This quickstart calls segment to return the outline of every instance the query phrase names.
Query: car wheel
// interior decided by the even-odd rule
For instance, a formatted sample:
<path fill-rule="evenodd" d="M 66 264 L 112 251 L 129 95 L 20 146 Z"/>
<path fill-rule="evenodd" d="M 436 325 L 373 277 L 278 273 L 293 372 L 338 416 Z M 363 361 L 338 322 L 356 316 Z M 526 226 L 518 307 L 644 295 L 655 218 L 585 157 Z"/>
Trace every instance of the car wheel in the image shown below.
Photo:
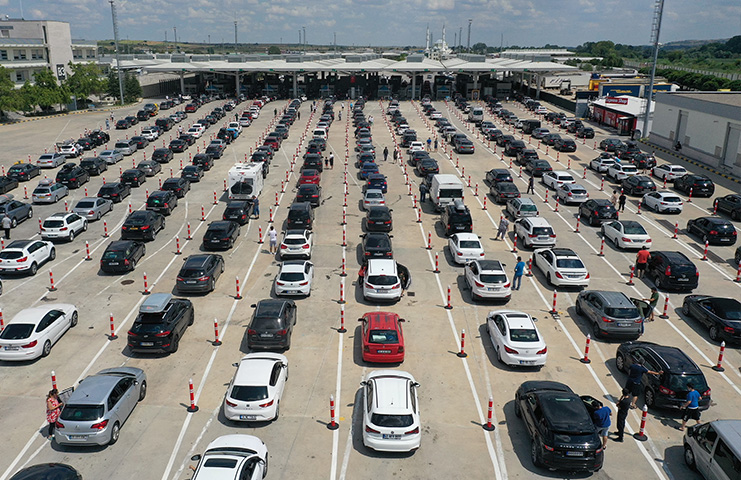
<path fill-rule="evenodd" d="M 684 460 L 686 465 L 692 470 L 697 470 L 696 463 L 694 454 L 690 446 L 685 444 L 684 449 Z"/>
<path fill-rule="evenodd" d="M 624 372 L 626 371 L 625 366 L 625 359 L 623 354 L 619 352 L 616 356 L 616 366 L 619 371 Z"/>
<path fill-rule="evenodd" d="M 137 262 L 135 259 L 132 259 L 131 263 L 130 261 L 130 267 L 131 265 L 130 271 L 131 271 L 135 270 Z"/>
<path fill-rule="evenodd" d="M 741 220 L 741 210 L 733 210 L 730 215 L 732 219 L 736 221 Z"/>
<path fill-rule="evenodd" d="M 16 218 L 12 218 L 11 222 L 11 226 L 12 228 L 16 228 L 18 223 Z M 31 218 L 30 216 L 27 218 Z"/>
<path fill-rule="evenodd" d="M 689 316 L 690 315 L 689 306 L 686 301 L 685 301 L 682 306 L 682 312 L 685 316 Z"/>
<path fill-rule="evenodd" d="M 712 325 L 709 329 L 709 335 L 711 339 L 715 342 L 716 342 L 720 339 L 718 327 L 716 325 Z"/>
<path fill-rule="evenodd" d="M 146 396 L 147 390 L 147 384 L 145 380 L 141 382 L 141 383 L 138 401 L 142 401 Z"/>
<path fill-rule="evenodd" d="M 541 467 L 542 466 L 542 462 L 540 459 L 539 448 L 534 438 L 531 444 L 531 459 L 533 463 L 533 465 L 537 467 Z"/>
<path fill-rule="evenodd" d="M 280 402 L 278 401 L 276 406 L 276 410 L 274 418 L 271 420 L 276 421 L 277 421 L 279 417 L 280 411 Z"/>
<path fill-rule="evenodd" d="M 32 276 L 37 274 L 38 267 L 36 263 L 36 262 L 33 262 L 30 267 L 29 270 L 29 272 Z"/>
<path fill-rule="evenodd" d="M 522 414 L 521 407 L 520 407 L 518 399 L 515 396 L 514 405 L 514 412 L 517 418 L 522 418 Z"/>
<path fill-rule="evenodd" d="M 596 226 L 598 224 L 598 220 L 593 216 L 590 216 L 590 217 L 589 221 L 591 226 Z"/>
<path fill-rule="evenodd" d="M 553 284 L 550 273 L 547 273 L 546 280 L 548 285 L 553 285 Z"/>
<path fill-rule="evenodd" d="M 656 274 L 654 279 L 654 283 L 657 289 L 661 290 L 663 287 L 661 279 L 658 274 Z"/>
<path fill-rule="evenodd" d="M 709 241 L 707 234 L 704 234 L 702 237 L 702 241 L 708 243 Z"/>
<path fill-rule="evenodd" d="M 179 347 L 179 336 L 175 335 L 173 339 L 169 353 L 172 354 L 177 352 Z"/>
<path fill-rule="evenodd" d="M 209 287 L 209 291 L 212 292 L 215 290 L 215 280 L 212 278 L 210 281 Z"/>
<path fill-rule="evenodd" d="M 74 231 L 70 231 L 69 235 L 68 236 L 68 241 L 71 242 L 73 241 L 75 236 Z"/>
<path fill-rule="evenodd" d="M 108 444 L 111 445 L 115 444 L 118 441 L 120 432 L 120 426 L 118 422 L 115 422 L 112 428 L 111 432 L 111 436 Z"/>
<path fill-rule="evenodd" d="M 30 207 L 27 217 L 29 219 L 33 218 L 33 209 L 31 208 Z"/>
<path fill-rule="evenodd" d="M 75 311 L 72 316 L 70 322 L 71 327 L 75 327 L 78 323 L 78 313 L 79 312 Z"/>
<path fill-rule="evenodd" d="M 98 219 L 99 221 L 101 217 L 101 213 L 99 212 L 98 211 L 95 217 L 96 222 Z"/>
<path fill-rule="evenodd" d="M 579 315 L 583 315 L 583 310 L 579 301 L 577 300 L 575 303 L 575 309 L 577 314 Z"/>
<path fill-rule="evenodd" d="M 650 408 L 654 407 L 655 403 L 655 395 L 654 391 L 650 388 L 646 388 L 646 389 L 644 393 L 644 398 L 646 406 Z"/>
<path fill-rule="evenodd" d="M 43 357 L 47 357 L 50 353 L 52 346 L 50 341 L 48 339 L 44 344 L 41 356 Z"/>
<path fill-rule="evenodd" d="M 594 337 L 599 339 L 603 338 L 603 332 L 597 323 L 596 322 L 593 324 L 594 336 Z"/>

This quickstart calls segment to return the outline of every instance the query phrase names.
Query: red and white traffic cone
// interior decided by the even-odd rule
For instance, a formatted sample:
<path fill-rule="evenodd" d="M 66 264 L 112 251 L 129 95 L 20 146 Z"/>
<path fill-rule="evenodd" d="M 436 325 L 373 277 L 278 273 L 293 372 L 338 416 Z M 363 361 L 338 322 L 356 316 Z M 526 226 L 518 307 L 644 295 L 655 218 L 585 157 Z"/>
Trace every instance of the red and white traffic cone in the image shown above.
<path fill-rule="evenodd" d="M 219 334 L 219 328 L 218 321 L 215 317 L 214 320 L 214 327 L 215 339 L 212 343 L 212 345 L 217 346 L 223 345 L 222 344 Z"/>
<path fill-rule="evenodd" d="M 460 358 L 465 358 L 467 357 L 467 353 L 465 351 L 465 329 L 461 330 L 460 351 L 456 355 Z"/>
<path fill-rule="evenodd" d="M 218 205 L 217 193 L 216 190 L 214 190 L 213 195 L 213 205 Z"/>
<path fill-rule="evenodd" d="M 601 177 L 600 191 L 604 191 L 604 176 Z"/>
<path fill-rule="evenodd" d="M 65 206 L 65 212 L 69 212 L 69 206 L 67 201 L 65 200 L 64 204 Z"/>
<path fill-rule="evenodd" d="M 28 198 L 28 193 L 27 186 L 24 186 L 24 199 L 28 199 L 29 197 Z M 86 195 L 87 197 L 87 192 Z"/>
<path fill-rule="evenodd" d="M 604 257 L 604 249 L 605 241 L 604 236 L 601 240 L 600 249 L 598 256 Z"/>
<path fill-rule="evenodd" d="M 109 315 L 109 321 L 110 333 L 108 337 L 109 340 L 116 340 L 118 337 L 115 332 L 114 316 L 111 312 Z"/>
<path fill-rule="evenodd" d="M 433 273 L 440 273 L 439 266 L 439 255 L 436 251 L 435 256 L 435 268 L 433 271 Z"/>
<path fill-rule="evenodd" d="M 330 421 L 327 425 L 327 428 L 331 430 L 336 430 L 340 427 L 336 420 L 335 405 L 334 395 L 330 395 Z"/>
<path fill-rule="evenodd" d="M 128 212 L 130 215 L 133 211 L 132 205 L 130 202 L 128 205 Z"/>
<path fill-rule="evenodd" d="M 55 371 L 51 371 L 51 377 L 52 389 L 57 390 L 58 388 L 57 384 L 57 380 Z"/>
<path fill-rule="evenodd" d="M 720 346 L 720 349 L 717 363 L 716 365 L 712 367 L 712 369 L 719 372 L 723 372 L 725 370 L 722 364 L 725 349 L 726 343 L 725 345 L 725 341 L 723 341 Z"/>
<path fill-rule="evenodd" d="M 587 167 L 585 166 L 583 170 L 583 179 L 586 179 L 587 173 Z"/>
<path fill-rule="evenodd" d="M 663 188 L 666 189 L 667 180 L 666 177 L 664 177 L 663 182 Z"/>
<path fill-rule="evenodd" d="M 511 253 L 517 253 L 517 234 L 514 235 L 513 244 L 513 248 L 511 251 Z"/>
<path fill-rule="evenodd" d="M 143 272 L 143 276 L 144 288 L 143 294 L 146 295 L 150 294 L 150 293 L 147 276 L 146 272 Z"/>
<path fill-rule="evenodd" d="M 648 438 L 645 433 L 645 428 L 647 420 L 648 408 L 645 404 L 642 409 L 642 413 L 639 432 L 633 435 L 636 440 L 642 441 L 646 441 Z"/>
<path fill-rule="evenodd" d="M 641 206 L 642 202 L 638 202 L 637 210 L 637 214 L 640 215 L 642 214 L 641 210 Z"/>
<path fill-rule="evenodd" d="M 342 304 L 346 304 L 345 295 L 344 283 L 344 279 L 341 279 L 340 284 L 339 293 L 340 291 L 340 297 L 338 303 L 342 305 Z"/>
<path fill-rule="evenodd" d="M 39 234 L 41 234 L 43 230 L 42 221 L 40 217 L 38 219 L 39 230 Z"/>
<path fill-rule="evenodd" d="M 342 242 L 341 246 L 344 247 L 348 246 L 347 245 L 346 236 L 346 225 L 343 225 L 343 229 Z"/>
<path fill-rule="evenodd" d="M 192 378 L 190 379 L 189 380 L 189 388 L 190 402 L 190 406 L 186 409 L 190 413 L 198 412 L 199 408 L 195 403 L 195 398 L 194 387 Z"/>
<path fill-rule="evenodd" d="M 449 285 L 447 288 L 447 303 L 444 308 L 449 310 L 453 308 L 451 301 L 451 288 Z"/>
<path fill-rule="evenodd" d="M 258 226 L 258 244 L 263 244 L 262 226 Z"/>
<path fill-rule="evenodd" d="M 421 209 L 419 206 L 416 210 L 416 214 L 417 218 L 416 223 L 422 223 L 421 214 Z"/>
<path fill-rule="evenodd" d="M 273 213 L 273 208 L 271 205 L 269 208 L 269 223 L 273 223 L 274 221 Z"/>
<path fill-rule="evenodd" d="M 633 286 L 634 284 L 633 280 L 635 271 L 635 267 L 636 266 L 632 265 L 630 267 L 630 275 L 629 280 L 627 283 L 628 286 Z"/>
<path fill-rule="evenodd" d="M 675 239 L 679 238 L 678 237 L 678 222 L 675 222 L 675 224 L 674 233 L 672 238 Z"/>
<path fill-rule="evenodd" d="M 104 237 L 107 238 L 109 237 L 109 235 L 107 227 L 107 222 L 105 221 L 103 221 L 104 231 Z"/>
<path fill-rule="evenodd" d="M 713 205 L 713 215 L 716 215 L 717 213 L 717 209 L 718 203 L 716 200 Z M 26 197 L 27 199 L 27 196 Z"/>
<path fill-rule="evenodd" d="M 87 241 L 85 242 L 86 248 L 86 256 L 85 260 L 87 261 L 91 261 L 92 259 L 90 252 L 89 242 Z"/>
<path fill-rule="evenodd" d="M 205 213 L 205 208 L 202 204 L 201 207 L 201 221 L 205 221 L 206 220 Z"/>
<path fill-rule="evenodd" d="M 483 425 L 483 428 L 487 431 L 492 431 L 496 428 L 495 427 L 492 422 L 493 410 L 493 399 L 490 395 L 488 403 L 487 419 L 487 423 Z"/>
<path fill-rule="evenodd" d="M 478 196 L 478 183 L 475 184 L 474 196 Z"/>
<path fill-rule="evenodd" d="M 737 275 L 734 281 L 734 282 L 739 283 L 741 283 L 741 261 L 740 261 L 737 268 Z"/>
<path fill-rule="evenodd" d="M 487 210 L 487 195 L 484 195 L 483 204 L 483 210 Z"/>
<path fill-rule="evenodd" d="M 49 270 L 50 284 L 50 286 L 49 291 L 53 292 L 57 290 L 57 289 L 55 286 L 53 274 L 52 270 Z"/>
<path fill-rule="evenodd" d="M 575 233 L 580 233 L 580 229 L 579 231 L 580 225 L 580 216 L 577 215 L 576 222 L 576 228 L 574 232 Z"/>
<path fill-rule="evenodd" d="M 690 203 L 692 202 L 693 188 L 692 186 L 689 191 L 688 198 L 687 197 L 687 202 Z"/>
<path fill-rule="evenodd" d="M 235 299 L 240 300 L 244 297 L 241 296 L 240 281 L 238 276 L 235 277 L 236 285 L 236 294 Z"/>
<path fill-rule="evenodd" d="M 703 257 L 700 259 L 703 261 L 707 261 L 708 259 L 707 254 L 708 256 L 708 251 L 709 243 L 706 239 L 704 248 Z"/>
<path fill-rule="evenodd" d="M 338 333 L 346 333 L 347 331 L 346 327 L 345 326 L 345 306 L 341 304 L 340 317 L 340 328 L 338 329 Z"/>
<path fill-rule="evenodd" d="M 586 338 L 586 343 L 585 348 L 584 355 L 580 360 L 582 363 L 587 364 L 591 363 L 591 361 L 589 358 L 589 352 L 591 340 L 591 336 L 589 333 Z"/>
<path fill-rule="evenodd" d="M 187 235 L 186 240 L 192 240 L 191 231 L 191 226 L 189 222 L 187 224 Z"/>
<path fill-rule="evenodd" d="M 531 277 L 533 276 L 532 271 L 532 258 L 527 260 L 527 271 L 526 275 L 527 277 Z"/>
<path fill-rule="evenodd" d="M 546 205 L 549 201 L 549 192 L 547 189 L 545 192 L 544 203 L 546 203 Z"/>
<path fill-rule="evenodd" d="M 428 250 L 432 250 L 431 239 L 431 233 L 432 232 L 428 231 L 428 236 L 426 249 Z"/>
<path fill-rule="evenodd" d="M 665 304 L 664 302 L 663 313 L 658 317 L 663 319 L 667 319 L 669 318 L 668 315 L 669 299 L 668 294 L 665 298 Z"/>
<path fill-rule="evenodd" d="M 555 290 L 553 291 L 553 295 L 552 310 L 549 312 L 552 314 L 556 314 L 557 312 L 556 305 L 557 307 L 557 290 Z"/>
<path fill-rule="evenodd" d="M 179 239 L 179 236 L 176 236 L 176 255 L 180 255 L 182 253 Z"/>

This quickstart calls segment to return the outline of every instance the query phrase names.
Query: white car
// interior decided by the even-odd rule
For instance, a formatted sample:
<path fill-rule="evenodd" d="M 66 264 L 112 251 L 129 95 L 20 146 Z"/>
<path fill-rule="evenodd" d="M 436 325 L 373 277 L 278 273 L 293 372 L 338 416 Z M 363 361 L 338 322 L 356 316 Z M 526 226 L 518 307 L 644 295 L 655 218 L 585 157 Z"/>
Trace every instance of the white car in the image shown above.
<path fill-rule="evenodd" d="M 419 141 L 412 141 L 409 146 L 409 147 L 406 153 L 411 154 L 416 151 L 425 151 L 425 147 L 423 142 Z"/>
<path fill-rule="evenodd" d="M 394 302 L 400 299 L 403 288 L 408 288 L 410 283 L 410 279 L 406 279 L 406 285 L 403 285 L 402 279 L 399 275 L 399 269 L 395 260 L 391 259 L 372 258 L 367 261 L 367 267 L 362 277 L 358 281 L 362 281 L 363 289 L 363 298 L 370 301 L 379 302 Z"/>
<path fill-rule="evenodd" d="M 242 127 L 239 122 L 229 122 L 229 123 L 227 127 L 228 129 L 232 129 L 238 132 L 238 134 L 241 134 L 242 132 Z"/>
<path fill-rule="evenodd" d="M 586 287 L 590 284 L 590 275 L 586 267 L 580 258 L 573 250 L 566 248 L 546 248 L 544 249 L 538 249 L 533 252 L 532 261 L 533 265 L 539 269 L 544 275 L 548 284 L 563 287 L 563 286 Z"/>
<path fill-rule="evenodd" d="M 543 106 L 538 106 L 534 111 L 535 114 L 539 115 L 543 115 L 548 113 L 548 109 L 547 108 Z"/>
<path fill-rule="evenodd" d="M 589 166 L 592 170 L 602 173 L 607 172 L 610 167 L 616 164 L 615 158 L 612 155 L 608 154 L 605 156 L 601 156 L 596 158 L 590 161 Z"/>
<path fill-rule="evenodd" d="M 535 320 L 527 313 L 511 310 L 498 310 L 489 312 L 487 316 L 487 329 L 491 341 L 500 362 L 510 366 L 530 366 L 541 367 L 545 365 L 547 358 L 547 346 L 544 339 L 540 334 L 535 324 Z"/>
<path fill-rule="evenodd" d="M 616 163 L 608 167 L 607 176 L 619 182 L 630 176 L 636 175 L 639 173 L 638 169 L 635 165 L 631 164 L 621 163 Z"/>
<path fill-rule="evenodd" d="M 682 176 L 686 175 L 688 172 L 683 166 L 670 164 L 663 164 L 655 167 L 652 172 L 655 177 L 671 182 Z"/>
<path fill-rule="evenodd" d="M 630 220 L 626 221 L 615 220 L 601 224 L 603 238 L 610 240 L 616 246 L 623 249 L 639 249 L 645 246 L 650 249 L 652 241 L 649 234 L 641 224 L 635 221 Z"/>
<path fill-rule="evenodd" d="M 659 191 L 655 192 L 651 192 L 643 196 L 642 201 L 642 205 L 655 211 L 658 213 L 681 213 L 683 210 L 683 201 L 676 193 L 669 191 Z"/>
<path fill-rule="evenodd" d="M 281 258 L 298 257 L 309 259 L 311 257 L 313 246 L 313 232 L 310 230 L 290 229 L 285 232 L 279 247 Z"/>
<path fill-rule="evenodd" d="M 111 165 L 119 162 L 125 158 L 122 152 L 118 150 L 106 150 L 100 153 L 99 158 L 105 160 L 107 164 Z"/>
<path fill-rule="evenodd" d="M 224 415 L 228 419 L 234 421 L 248 421 L 248 422 L 277 420 L 280 412 L 280 402 L 288 377 L 288 362 L 286 356 L 278 353 L 265 352 L 246 354 L 237 365 L 237 370 L 228 387 L 223 406 Z"/>
<path fill-rule="evenodd" d="M 62 213 L 55 213 L 43 221 L 41 228 L 41 237 L 45 240 L 65 238 L 69 241 L 73 241 L 76 235 L 87 230 L 88 224 L 87 219 L 82 217 L 76 213 L 71 212 L 69 213 L 64 212 Z"/>
<path fill-rule="evenodd" d="M 570 184 L 563 184 L 557 191 L 557 196 L 559 201 L 564 204 L 582 203 L 589 199 L 589 194 L 587 190 L 583 185 L 575 183 Z"/>
<path fill-rule="evenodd" d="M 510 300 L 512 294 L 511 283 L 504 269 L 504 265 L 499 260 L 475 260 L 466 264 L 464 269 L 467 286 L 471 289 L 472 300 L 491 299 Z"/>
<path fill-rule="evenodd" d="M 54 260 L 56 257 L 56 251 L 52 242 L 40 240 L 17 240 L 10 243 L 4 250 L 0 251 L 0 272 L 5 273 L 13 273 L 27 271 L 32 275 L 36 274 L 39 266 L 45 262 Z"/>
<path fill-rule="evenodd" d="M 364 193 L 363 200 L 363 209 L 367 211 L 370 207 L 377 206 L 385 206 L 386 204 L 385 197 L 381 189 L 369 189 Z"/>
<path fill-rule="evenodd" d="M 205 131 L 201 128 L 193 127 L 190 127 L 186 133 L 194 138 L 198 139 L 203 135 L 203 131 Z"/>
<path fill-rule="evenodd" d="M 556 243 L 556 233 L 550 224 L 544 217 L 527 217 L 516 219 L 514 227 L 514 231 L 522 245 L 530 248 L 535 247 L 553 247 Z"/>
<path fill-rule="evenodd" d="M 429 116 L 430 119 L 437 119 L 442 118 L 442 113 L 437 111 L 433 111 Z"/>
<path fill-rule="evenodd" d="M 397 128 L 397 133 L 398 135 L 402 135 L 410 128 L 408 124 L 404 123 L 402 124 L 400 124 Z"/>
<path fill-rule="evenodd" d="M 544 172 L 541 178 L 543 184 L 552 188 L 556 190 L 563 185 L 568 184 L 575 184 L 576 182 L 573 176 L 566 171 L 552 171 L 548 172 Z"/>
<path fill-rule="evenodd" d="M 281 263 L 279 272 L 275 279 L 274 286 L 275 294 L 279 296 L 291 296 L 296 295 L 309 296 L 311 292 L 314 270 L 313 264 L 308 261 L 294 260 L 292 261 L 285 261 Z"/>
<path fill-rule="evenodd" d="M 362 438 L 365 446 L 377 451 L 394 452 L 408 452 L 418 449 L 421 443 L 421 432 L 420 411 L 417 391 L 419 385 L 411 374 L 398 370 L 376 370 L 368 373 L 361 384 L 363 392 L 363 400 L 360 404 L 356 404 L 356 408 L 362 408 L 363 412 Z"/>
<path fill-rule="evenodd" d="M 82 155 L 83 149 L 79 144 L 70 142 L 71 143 L 57 144 L 58 152 L 63 155 L 69 158 L 73 158 Z"/>
<path fill-rule="evenodd" d="M 520 130 L 523 128 L 524 120 L 519 120 L 514 124 L 514 128 Z"/>
<path fill-rule="evenodd" d="M 456 264 L 465 264 L 473 260 L 483 260 L 485 256 L 483 247 L 480 241 L 480 237 L 473 233 L 455 233 L 449 237 L 449 248 L 451 256 Z"/>
<path fill-rule="evenodd" d="M 104 215 L 113 210 L 113 201 L 99 197 L 84 197 L 78 201 L 72 209 L 72 212 L 84 217 L 90 221 L 99 220 Z"/>
<path fill-rule="evenodd" d="M 156 129 L 145 129 L 141 131 L 141 136 L 145 138 L 149 141 L 153 141 L 157 139 L 159 136 L 159 131 Z M 178 115 L 177 118 L 181 118 Z"/>
<path fill-rule="evenodd" d="M 195 468 L 192 480 L 261 480 L 267 475 L 268 467 L 268 450 L 264 443 L 257 437 L 251 435 L 237 434 L 232 434 L 219 437 L 210 443 L 203 455 L 195 455 L 191 459 L 199 462 Z"/>
<path fill-rule="evenodd" d="M 32 198 L 33 203 L 55 203 L 62 198 L 69 194 L 69 188 L 64 184 L 55 182 L 49 178 L 41 181 L 33 191 Z"/>
<path fill-rule="evenodd" d="M 69 328 L 74 327 L 78 322 L 78 313 L 76 307 L 70 304 L 48 304 L 22 310 L 7 324 L 0 335 L 0 360 L 7 361 L 25 361 L 48 356 L 53 346 Z"/>
<path fill-rule="evenodd" d="M 36 165 L 41 168 L 55 168 L 62 164 L 66 163 L 67 157 L 60 153 L 46 153 L 40 156 L 36 161 Z"/>
<path fill-rule="evenodd" d="M 241 127 L 248 127 L 250 126 L 252 121 L 251 118 L 251 117 L 242 115 L 244 116 L 240 117 L 239 123 Z"/>

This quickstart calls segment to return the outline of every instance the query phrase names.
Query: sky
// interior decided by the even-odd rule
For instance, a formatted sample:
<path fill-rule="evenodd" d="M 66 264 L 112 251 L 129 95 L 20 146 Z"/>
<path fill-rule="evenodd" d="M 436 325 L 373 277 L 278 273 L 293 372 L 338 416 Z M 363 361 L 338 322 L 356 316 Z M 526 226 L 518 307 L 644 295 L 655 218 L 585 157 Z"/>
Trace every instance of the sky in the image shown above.
<path fill-rule="evenodd" d="M 313 0 L 116 0 L 120 39 L 173 41 L 176 27 L 178 40 L 191 42 L 234 43 L 234 21 L 238 21 L 238 42 L 243 43 L 298 43 L 300 30 L 305 30 L 308 44 L 331 44 L 335 33 L 338 45 L 373 46 L 423 46 L 428 23 L 434 40 L 442 39 L 442 27 L 446 25 L 446 40 L 449 45 L 468 43 L 468 21 L 472 19 L 470 44 L 481 42 L 491 46 L 506 46 L 538 46 L 549 44 L 576 46 L 589 41 L 609 40 L 630 45 L 644 45 L 649 43 L 654 4 L 653 0 Z M 719 39 L 741 34 L 741 0 L 666 0 L 660 41 Z M 100 40 L 113 38 L 110 3 L 104 0 L 0 0 L 0 16 L 30 19 L 58 20 L 70 22 L 73 38 Z M 456 40 L 462 26 L 463 42 Z"/>

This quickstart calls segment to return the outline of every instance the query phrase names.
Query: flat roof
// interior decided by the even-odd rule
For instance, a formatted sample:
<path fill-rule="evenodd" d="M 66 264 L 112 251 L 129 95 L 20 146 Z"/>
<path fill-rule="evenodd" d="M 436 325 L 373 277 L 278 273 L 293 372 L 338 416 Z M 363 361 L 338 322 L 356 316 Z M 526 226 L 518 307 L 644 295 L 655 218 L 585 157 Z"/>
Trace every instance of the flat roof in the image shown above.
<path fill-rule="evenodd" d="M 664 92 L 668 95 L 693 99 L 730 106 L 741 107 L 741 93 L 737 92 L 716 92 L 718 91 L 711 92 Z"/>

